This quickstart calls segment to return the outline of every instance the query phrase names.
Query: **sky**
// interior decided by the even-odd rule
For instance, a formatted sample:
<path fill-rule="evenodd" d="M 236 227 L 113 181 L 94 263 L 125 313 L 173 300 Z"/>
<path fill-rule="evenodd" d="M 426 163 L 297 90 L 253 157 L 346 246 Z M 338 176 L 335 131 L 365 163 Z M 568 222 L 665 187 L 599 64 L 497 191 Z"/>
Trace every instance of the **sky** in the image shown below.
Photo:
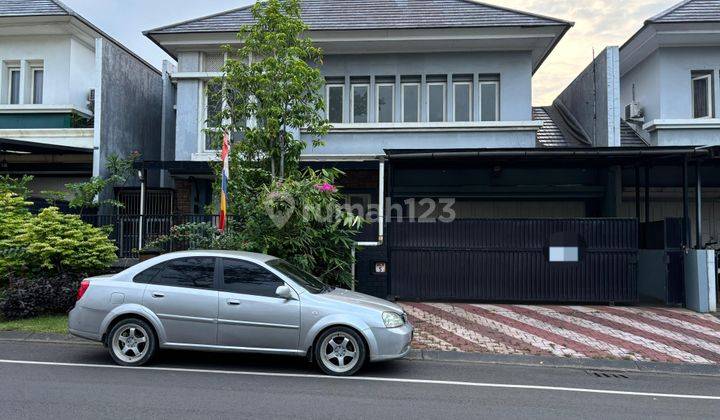
<path fill-rule="evenodd" d="M 547 105 L 591 62 L 594 48 L 597 53 L 609 45 L 621 45 L 642 26 L 644 21 L 678 2 L 678 0 L 484 0 L 488 3 L 567 20 L 575 22 L 575 26 L 568 32 L 533 78 L 533 105 Z M 162 61 L 170 57 L 142 35 L 142 31 L 251 4 L 253 0 L 62 0 L 69 6 L 152 64 L 160 69 Z"/>

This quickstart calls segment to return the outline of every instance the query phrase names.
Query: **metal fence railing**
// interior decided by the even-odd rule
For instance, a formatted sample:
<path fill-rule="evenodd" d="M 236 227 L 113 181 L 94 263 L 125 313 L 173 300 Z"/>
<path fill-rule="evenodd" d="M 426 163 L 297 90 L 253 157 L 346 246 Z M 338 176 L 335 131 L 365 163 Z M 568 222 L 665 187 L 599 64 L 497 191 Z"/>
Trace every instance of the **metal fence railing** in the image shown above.
<path fill-rule="evenodd" d="M 168 214 L 153 215 L 80 215 L 83 221 L 97 227 L 110 227 L 109 237 L 117 244 L 119 258 L 134 258 L 138 256 L 138 250 L 157 240 L 170 234 L 173 227 L 190 223 L 198 224 L 205 223 L 216 229 L 219 225 L 220 215 L 206 215 L 192 214 L 188 215 Z M 173 251 L 187 249 L 188 244 L 170 241 L 163 246 L 165 251 Z M 228 215 L 228 226 L 231 226 L 232 217 Z"/>

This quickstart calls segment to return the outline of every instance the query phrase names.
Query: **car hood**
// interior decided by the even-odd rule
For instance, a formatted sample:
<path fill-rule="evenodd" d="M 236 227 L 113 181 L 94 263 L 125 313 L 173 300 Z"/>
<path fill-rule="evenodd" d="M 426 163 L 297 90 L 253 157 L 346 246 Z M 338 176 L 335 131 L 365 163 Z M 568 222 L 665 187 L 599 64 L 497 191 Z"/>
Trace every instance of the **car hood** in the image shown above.
<path fill-rule="evenodd" d="M 393 311 L 401 314 L 405 312 L 403 310 L 400 306 L 385 300 L 364 294 L 339 288 L 336 288 L 331 291 L 323 294 L 322 297 L 330 300 L 362 306 L 366 308 L 384 311 Z"/>

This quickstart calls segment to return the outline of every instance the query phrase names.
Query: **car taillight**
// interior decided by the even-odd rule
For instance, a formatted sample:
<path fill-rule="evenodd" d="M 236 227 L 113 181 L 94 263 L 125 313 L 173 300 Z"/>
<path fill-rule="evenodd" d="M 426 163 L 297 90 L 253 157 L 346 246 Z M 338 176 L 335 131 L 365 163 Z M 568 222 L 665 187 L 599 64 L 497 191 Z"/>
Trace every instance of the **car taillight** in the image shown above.
<path fill-rule="evenodd" d="M 76 300 L 80 300 L 83 296 L 89 287 L 90 283 L 87 279 L 81 282 L 77 293 L 77 297 Z"/>

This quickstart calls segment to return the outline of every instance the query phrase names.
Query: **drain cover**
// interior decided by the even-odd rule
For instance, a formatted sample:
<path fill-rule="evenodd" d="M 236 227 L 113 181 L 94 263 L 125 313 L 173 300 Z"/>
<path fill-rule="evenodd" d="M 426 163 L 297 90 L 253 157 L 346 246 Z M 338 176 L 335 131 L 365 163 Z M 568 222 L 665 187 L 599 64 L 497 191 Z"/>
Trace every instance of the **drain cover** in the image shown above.
<path fill-rule="evenodd" d="M 589 370 L 585 372 L 589 375 L 600 378 L 606 378 L 625 379 L 629 379 L 629 378 L 626 374 L 618 372 L 604 371 Z"/>

